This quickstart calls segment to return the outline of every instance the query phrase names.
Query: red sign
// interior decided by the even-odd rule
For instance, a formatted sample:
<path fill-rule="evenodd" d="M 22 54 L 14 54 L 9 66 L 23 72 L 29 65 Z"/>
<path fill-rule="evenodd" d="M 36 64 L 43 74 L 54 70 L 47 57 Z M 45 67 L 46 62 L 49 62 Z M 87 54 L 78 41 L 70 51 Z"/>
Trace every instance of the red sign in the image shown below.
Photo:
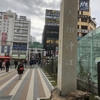
<path fill-rule="evenodd" d="M 8 16 L 6 15 L 4 15 L 4 19 L 7 20 L 8 18 Z"/>
<path fill-rule="evenodd" d="M 2 32 L 1 44 L 6 44 L 7 34 L 6 32 Z"/>

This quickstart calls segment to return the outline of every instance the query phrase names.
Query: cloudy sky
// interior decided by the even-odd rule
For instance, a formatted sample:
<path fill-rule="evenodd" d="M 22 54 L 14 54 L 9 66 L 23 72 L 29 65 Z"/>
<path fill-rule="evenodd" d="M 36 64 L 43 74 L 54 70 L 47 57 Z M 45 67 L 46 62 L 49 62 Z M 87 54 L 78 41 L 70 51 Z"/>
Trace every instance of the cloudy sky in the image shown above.
<path fill-rule="evenodd" d="M 31 35 L 36 37 L 37 41 L 41 42 L 42 38 L 42 34 L 44 26 L 45 20 L 45 10 L 48 9 L 52 9 L 59 10 L 60 8 L 60 6 L 61 0 L 0 0 L 0 12 L 8 10 L 12 10 L 12 11 L 17 13 L 17 15 L 21 16 L 19 15 L 27 16 L 27 18 L 31 19 Z M 100 26 L 100 19 L 99 21 L 100 16 L 100 12 L 99 10 L 100 6 L 99 3 L 100 5 L 100 0 L 90 0 L 91 14 L 93 18 L 96 18 L 97 26 Z"/>

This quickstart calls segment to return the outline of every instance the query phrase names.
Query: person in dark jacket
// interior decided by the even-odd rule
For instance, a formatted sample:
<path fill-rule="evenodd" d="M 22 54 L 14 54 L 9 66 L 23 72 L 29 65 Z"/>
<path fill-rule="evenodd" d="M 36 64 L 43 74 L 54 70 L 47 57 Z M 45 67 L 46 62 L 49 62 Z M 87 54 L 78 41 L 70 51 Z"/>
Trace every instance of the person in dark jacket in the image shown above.
<path fill-rule="evenodd" d="M 7 60 L 5 66 L 6 64 L 6 72 L 10 71 L 9 70 L 10 63 L 9 60 Z"/>
<path fill-rule="evenodd" d="M 20 65 L 19 63 L 17 70 L 19 75 L 19 81 L 21 79 L 24 69 L 23 63 L 24 62 L 20 61 Z"/>
<path fill-rule="evenodd" d="M 18 65 L 18 61 L 16 59 L 14 62 L 15 66 L 15 70 L 16 69 Z"/>
<path fill-rule="evenodd" d="M 0 67 L 2 71 L 2 60 L 0 58 Z"/>
<path fill-rule="evenodd" d="M 29 64 L 30 62 L 30 68 L 32 68 L 32 60 L 30 60 Z"/>

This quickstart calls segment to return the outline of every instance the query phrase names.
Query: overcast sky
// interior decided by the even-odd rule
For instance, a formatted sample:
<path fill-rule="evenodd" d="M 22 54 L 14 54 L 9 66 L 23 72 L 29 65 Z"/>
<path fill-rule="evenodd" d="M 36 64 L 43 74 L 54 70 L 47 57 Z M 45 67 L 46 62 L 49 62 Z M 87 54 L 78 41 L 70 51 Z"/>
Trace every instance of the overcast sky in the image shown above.
<path fill-rule="evenodd" d="M 37 41 L 41 42 L 42 38 L 42 34 L 44 26 L 45 21 L 44 17 L 45 19 L 45 11 L 46 9 L 50 9 L 59 10 L 60 8 L 60 6 L 61 0 L 0 0 L 0 12 L 3 12 L 7 10 L 10 10 L 17 13 L 17 15 L 27 16 L 27 18 L 31 19 L 31 32 L 32 36 L 35 36 L 37 40 Z M 91 14 L 93 18 L 96 18 L 97 26 L 100 26 L 100 19 L 99 21 L 100 15 L 100 10 L 99 12 L 100 4 L 100 0 L 90 0 Z"/>

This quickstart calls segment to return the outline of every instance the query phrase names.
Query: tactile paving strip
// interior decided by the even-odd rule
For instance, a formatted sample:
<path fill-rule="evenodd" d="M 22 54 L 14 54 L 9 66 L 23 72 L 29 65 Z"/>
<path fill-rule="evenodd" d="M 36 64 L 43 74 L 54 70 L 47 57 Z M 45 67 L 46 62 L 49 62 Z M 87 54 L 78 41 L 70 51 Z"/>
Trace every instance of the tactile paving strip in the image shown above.
<path fill-rule="evenodd" d="M 12 95 L 8 95 L 10 96 L 0 96 L 0 100 L 12 100 Z"/>

